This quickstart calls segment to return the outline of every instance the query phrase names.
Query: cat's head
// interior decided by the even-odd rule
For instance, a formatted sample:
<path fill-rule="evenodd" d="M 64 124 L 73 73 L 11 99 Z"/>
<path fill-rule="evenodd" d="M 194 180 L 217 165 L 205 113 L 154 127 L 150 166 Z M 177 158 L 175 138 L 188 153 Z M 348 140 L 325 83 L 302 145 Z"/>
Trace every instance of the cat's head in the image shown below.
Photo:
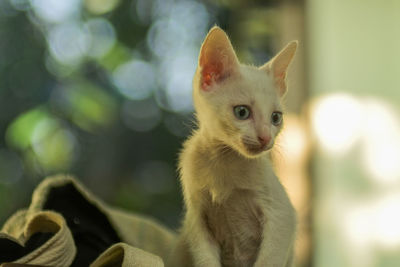
<path fill-rule="evenodd" d="M 281 100 L 287 90 L 285 79 L 288 67 L 295 53 L 297 46 L 296 41 L 290 43 L 272 59 L 261 67 L 257 67 L 240 64 L 233 49 L 228 37 L 224 31 L 218 27 L 213 27 L 208 34 L 201 48 L 197 70 L 193 82 L 193 94 L 196 113 L 200 128 L 206 134 L 221 141 L 246 157 L 257 157 L 272 147 L 275 139 L 281 129 L 283 122 Z"/>

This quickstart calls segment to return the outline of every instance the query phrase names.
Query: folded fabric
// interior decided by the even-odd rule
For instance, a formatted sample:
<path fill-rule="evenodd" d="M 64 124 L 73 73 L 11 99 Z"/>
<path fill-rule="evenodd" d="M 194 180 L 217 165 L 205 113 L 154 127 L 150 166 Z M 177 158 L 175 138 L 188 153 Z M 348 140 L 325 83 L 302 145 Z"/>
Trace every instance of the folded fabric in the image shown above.
<path fill-rule="evenodd" d="M 127 266 L 138 267 L 145 266 L 160 267 L 164 266 L 162 259 L 152 254 L 137 248 L 130 246 L 124 243 L 119 243 L 114 245 L 108 249 L 94 262 L 89 267 L 104 267 L 123 266 Z"/>
<path fill-rule="evenodd" d="M 70 266 L 76 254 L 76 249 L 72 235 L 66 224 L 64 218 L 60 215 L 54 212 L 46 211 L 41 211 L 36 213 L 29 218 L 23 228 L 23 231 L 17 240 L 6 232 L 0 232 L 0 238 L 3 242 L 0 246 L 0 252 L 2 261 L 13 261 L 13 263 L 42 265 L 49 266 Z M 14 216 L 14 223 L 20 223 Z M 14 224 L 7 225 L 16 229 Z M 17 217 L 21 218 L 22 213 L 19 213 Z"/>
<path fill-rule="evenodd" d="M 28 209 L 17 212 L 5 223 L 0 233 L 0 264 L 8 262 L 50 266 L 132 266 L 164 266 L 163 262 L 167 257 L 176 239 L 176 234 L 160 224 L 149 218 L 126 212 L 110 207 L 97 198 L 73 177 L 65 175 L 46 178 L 34 191 L 31 204 Z"/>

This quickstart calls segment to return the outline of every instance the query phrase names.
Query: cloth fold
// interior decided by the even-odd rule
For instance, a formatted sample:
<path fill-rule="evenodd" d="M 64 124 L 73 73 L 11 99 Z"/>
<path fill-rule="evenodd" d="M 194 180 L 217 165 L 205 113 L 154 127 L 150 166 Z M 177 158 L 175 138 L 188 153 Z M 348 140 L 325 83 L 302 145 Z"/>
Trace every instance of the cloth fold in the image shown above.
<path fill-rule="evenodd" d="M 160 267 L 164 266 L 162 259 L 152 254 L 145 251 L 128 245 L 124 243 L 119 243 L 114 245 L 108 249 L 97 258 L 89 267 L 102 267 L 125 266 L 138 267 L 145 266 Z"/>
<path fill-rule="evenodd" d="M 49 211 L 39 211 L 27 219 L 24 218 L 27 222 L 20 231 L 16 232 L 22 234 L 16 239 L 11 232 L 7 232 L 7 228 L 3 229 L 0 234 L 0 238 L 4 240 L 9 240 L 13 245 L 11 249 L 5 244 L 0 245 L 0 254 L 10 258 L 4 261 L 11 261 L 14 263 L 64 267 L 71 265 L 76 255 L 76 249 L 72 235 L 63 217 L 57 213 Z M 9 228 L 13 225 L 13 231 L 17 229 L 17 225 L 22 226 L 20 219 L 23 213 L 19 211 L 18 216 L 13 216 L 5 226 Z"/>
<path fill-rule="evenodd" d="M 26 209 L 17 212 L 7 220 L 0 232 L 0 266 L 4 263 L 14 263 L 53 266 L 124 266 L 163 266 L 176 239 L 176 234 L 153 219 L 127 212 L 108 206 L 90 192 L 76 179 L 67 175 L 59 175 L 44 179 L 34 191 L 30 206 Z"/>

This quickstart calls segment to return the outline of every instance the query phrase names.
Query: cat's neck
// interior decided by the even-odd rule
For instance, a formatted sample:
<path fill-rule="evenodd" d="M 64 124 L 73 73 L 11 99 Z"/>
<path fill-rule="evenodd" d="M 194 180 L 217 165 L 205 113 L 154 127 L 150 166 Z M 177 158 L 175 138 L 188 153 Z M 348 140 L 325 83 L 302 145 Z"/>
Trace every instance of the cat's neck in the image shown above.
<path fill-rule="evenodd" d="M 247 158 L 225 143 L 221 139 L 216 137 L 211 134 L 198 129 L 186 144 L 186 148 L 192 150 L 191 157 L 184 161 L 195 168 L 194 173 L 201 178 L 196 181 L 198 188 L 207 188 L 210 192 L 214 200 L 218 202 L 222 201 L 228 197 L 232 191 L 237 189 L 252 190 L 257 190 L 263 182 L 267 176 L 274 175 L 269 162 L 268 154 L 255 158 Z M 194 161 L 198 164 L 193 165 Z"/>
<path fill-rule="evenodd" d="M 199 149 L 201 149 L 204 153 L 208 154 L 208 158 L 215 160 L 219 162 L 224 161 L 234 162 L 244 164 L 255 164 L 259 162 L 269 158 L 268 153 L 256 158 L 250 158 L 243 155 L 236 150 L 230 145 L 225 141 L 223 136 L 216 136 L 210 129 L 201 127 L 194 132 L 193 137 L 196 141 L 195 142 Z"/>

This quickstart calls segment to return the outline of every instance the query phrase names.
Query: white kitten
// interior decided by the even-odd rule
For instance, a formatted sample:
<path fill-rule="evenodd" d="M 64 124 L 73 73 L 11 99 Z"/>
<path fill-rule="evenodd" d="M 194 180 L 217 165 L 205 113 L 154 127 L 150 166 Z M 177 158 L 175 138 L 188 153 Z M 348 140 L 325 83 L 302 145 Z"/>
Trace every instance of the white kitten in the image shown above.
<path fill-rule="evenodd" d="M 186 208 L 186 213 L 179 240 L 171 261 L 171 266 L 251 266 L 276 267 L 292 266 L 296 219 L 295 212 L 284 189 L 270 166 L 268 151 L 273 146 L 274 141 L 282 126 L 282 114 L 281 99 L 287 90 L 285 80 L 288 67 L 295 53 L 297 42 L 292 42 L 270 61 L 259 68 L 240 64 L 225 32 L 217 27 L 213 27 L 209 32 L 201 48 L 198 66 L 193 83 L 193 96 L 199 128 L 193 134 L 185 143 L 180 158 L 180 174 Z"/>

